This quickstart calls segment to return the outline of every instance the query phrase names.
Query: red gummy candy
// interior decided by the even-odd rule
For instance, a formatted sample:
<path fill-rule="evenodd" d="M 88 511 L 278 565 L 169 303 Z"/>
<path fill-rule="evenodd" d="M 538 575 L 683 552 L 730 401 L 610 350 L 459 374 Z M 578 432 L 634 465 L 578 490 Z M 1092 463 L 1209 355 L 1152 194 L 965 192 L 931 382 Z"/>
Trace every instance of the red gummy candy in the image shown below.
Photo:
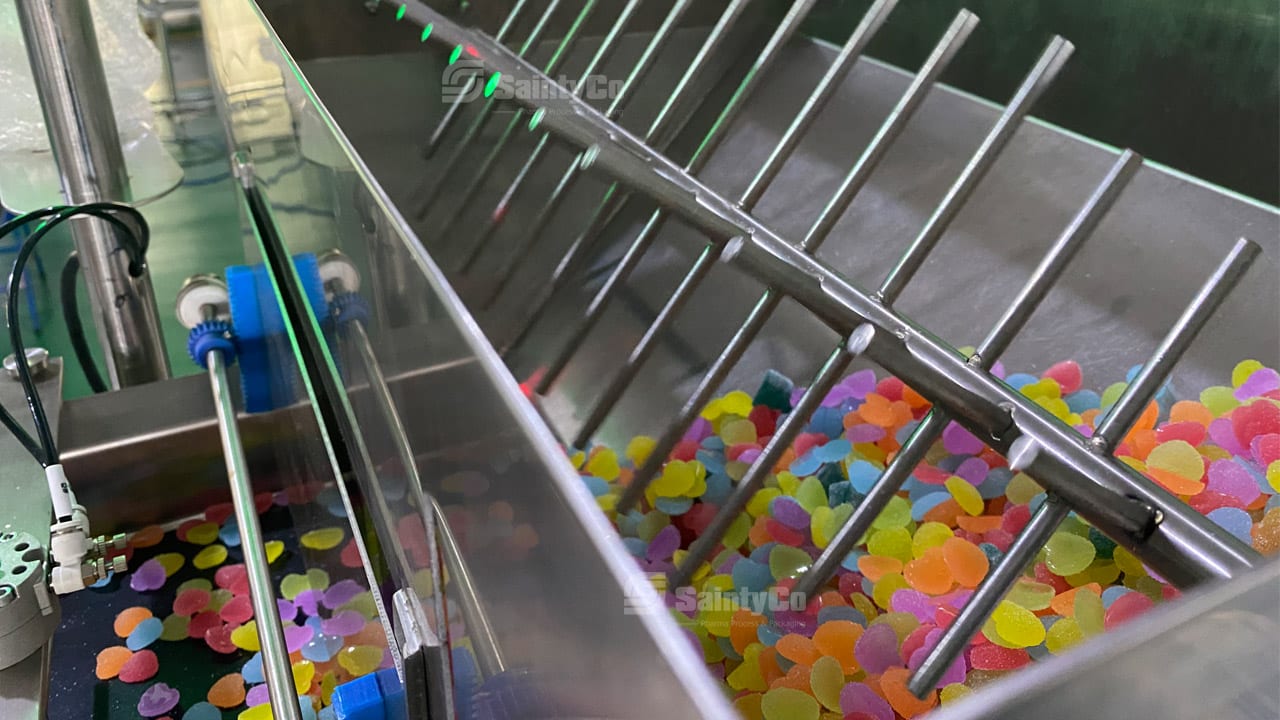
<path fill-rule="evenodd" d="M 795 530 L 776 520 L 769 518 L 766 523 L 765 529 L 774 540 L 780 543 L 794 547 L 799 547 L 805 543 L 806 536 L 799 531 Z"/>
<path fill-rule="evenodd" d="M 973 668 L 984 670 L 1012 670 L 1027 664 L 1031 660 L 1028 654 L 1024 649 L 1007 648 L 993 644 L 974 646 L 970 653 L 970 662 Z"/>
<path fill-rule="evenodd" d="M 1273 403 L 1266 400 L 1256 400 L 1252 403 L 1235 408 L 1231 414 L 1232 427 L 1235 435 L 1242 447 L 1248 448 L 1252 440 L 1255 436 L 1280 432 L 1280 407 Z"/>
<path fill-rule="evenodd" d="M 1106 611 L 1104 618 L 1104 627 L 1109 630 L 1142 614 L 1151 609 L 1154 605 L 1153 601 L 1143 593 L 1135 591 L 1126 593 L 1117 598 Z"/>
<path fill-rule="evenodd" d="M 890 376 L 879 381 L 874 392 L 892 402 L 902 400 L 905 385 L 900 379 Z"/>
<path fill-rule="evenodd" d="M 925 644 L 926 638 L 929 633 L 936 629 L 934 625 L 928 623 L 924 623 L 916 627 L 904 640 L 900 648 L 901 655 L 905 658 L 909 658 Z"/>
<path fill-rule="evenodd" d="M 757 437 L 769 436 L 773 435 L 776 430 L 776 424 L 781 411 L 762 405 L 753 408 L 748 418 L 756 428 Z"/>
<path fill-rule="evenodd" d="M 691 440 L 682 440 L 673 448 L 670 459 L 679 460 L 687 462 L 695 459 L 696 453 L 700 446 L 699 443 Z"/>
<path fill-rule="evenodd" d="M 1044 372 L 1043 377 L 1053 378 L 1060 386 L 1062 394 L 1066 395 L 1077 391 L 1083 386 L 1083 375 L 1080 367 L 1076 362 L 1068 360 L 1053 365 Z"/>
<path fill-rule="evenodd" d="M 233 514 L 234 510 L 232 503 L 228 502 L 214 504 L 208 507 L 204 512 L 205 521 L 221 525 Z"/>
<path fill-rule="evenodd" d="M 247 568 L 242 564 L 234 564 L 221 566 L 215 573 L 214 580 L 216 585 L 221 588 L 230 589 L 236 580 L 240 578 L 247 578 Z"/>
<path fill-rule="evenodd" d="M 200 639 L 204 638 L 207 631 L 211 628 L 222 626 L 223 622 L 218 613 L 213 611 L 206 611 L 199 613 L 192 617 L 188 625 L 188 637 L 195 639 Z"/>
<path fill-rule="evenodd" d="M 817 446 L 822 445 L 829 441 L 828 437 L 821 433 L 801 433 L 796 439 L 793 446 L 797 457 L 803 457 L 808 451 Z"/>
<path fill-rule="evenodd" d="M 1055 588 L 1056 594 L 1060 594 L 1071 589 L 1071 586 L 1066 579 L 1055 574 L 1050 571 L 1045 563 L 1041 562 L 1036 564 L 1034 570 L 1034 575 L 1037 582 L 1051 585 Z"/>
<path fill-rule="evenodd" d="M 194 518 L 184 521 L 176 528 L 175 533 L 176 536 L 180 541 L 187 542 L 187 534 L 190 529 L 206 522 L 202 517 L 200 518 Z"/>
<path fill-rule="evenodd" d="M 245 623 L 253 617 L 254 613 L 251 600 L 247 595 L 237 595 L 227 602 L 219 611 L 219 615 L 224 622 L 233 625 L 239 625 Z"/>
<path fill-rule="evenodd" d="M 1199 493 L 1190 497 L 1188 503 L 1196 511 L 1206 515 L 1212 511 L 1223 507 L 1244 508 L 1244 503 L 1237 497 L 1206 489 Z"/>
<path fill-rule="evenodd" d="M 983 537 L 984 541 L 993 545 L 1002 552 L 1007 552 L 1014 538 L 1012 534 L 1001 528 L 997 528 L 984 533 Z"/>
<path fill-rule="evenodd" d="M 1001 529 L 1011 534 L 1016 535 L 1022 531 L 1028 523 L 1031 517 L 1029 506 L 1025 505 L 1011 505 L 1007 506 L 1002 518 Z"/>
<path fill-rule="evenodd" d="M 1207 428 L 1198 422 L 1192 421 L 1182 421 L 1184 422 L 1168 423 L 1156 430 L 1156 443 L 1161 444 L 1174 440 L 1182 440 L 1195 447 L 1199 446 L 1205 439 L 1207 432 Z"/>
<path fill-rule="evenodd" d="M 155 676 L 158 671 L 158 659 L 153 651 L 145 649 L 137 652 L 124 663 L 121 667 L 118 674 L 119 679 L 128 683 L 136 683 L 145 681 Z"/>
<path fill-rule="evenodd" d="M 730 461 L 737 461 L 742 454 L 749 450 L 761 450 L 760 446 L 754 443 L 741 443 L 730 446 L 726 451 L 726 459 Z"/>
<path fill-rule="evenodd" d="M 357 568 L 362 567 L 362 562 L 359 553 L 358 547 L 353 539 L 347 542 L 340 553 L 340 562 L 344 567 L 353 568 Z"/>
<path fill-rule="evenodd" d="M 1280 433 L 1268 433 L 1259 437 L 1255 437 L 1253 443 L 1256 447 L 1255 451 L 1257 455 L 1256 459 L 1261 467 L 1266 467 L 1280 459 Z"/>
<path fill-rule="evenodd" d="M 220 624 L 218 626 L 212 627 L 207 629 L 204 635 L 204 639 L 207 645 L 213 650 L 221 654 L 230 654 L 235 653 L 238 649 L 231 639 L 232 632 L 240 626 Z"/>
<path fill-rule="evenodd" d="M 177 615 L 189 617 L 203 610 L 209 606 L 211 598 L 209 592 L 198 588 L 190 588 L 178 594 L 173 603 L 173 612 Z"/>

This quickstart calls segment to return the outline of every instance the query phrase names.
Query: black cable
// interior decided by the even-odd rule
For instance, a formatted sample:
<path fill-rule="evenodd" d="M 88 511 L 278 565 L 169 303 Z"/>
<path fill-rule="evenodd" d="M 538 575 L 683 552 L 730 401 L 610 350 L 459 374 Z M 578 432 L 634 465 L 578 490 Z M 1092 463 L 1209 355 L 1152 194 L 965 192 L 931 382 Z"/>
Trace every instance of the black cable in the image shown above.
<path fill-rule="evenodd" d="M 52 207 L 26 214 L 0 226 L 0 239 L 34 219 L 47 218 L 23 243 L 19 249 L 10 278 L 6 312 L 11 343 L 17 360 L 16 364 L 39 440 L 38 446 L 19 424 L 0 406 L 0 419 L 44 467 L 59 463 L 59 456 L 49 423 L 25 359 L 26 353 L 21 333 L 18 300 L 22 275 L 26 262 L 40 241 L 58 225 L 78 215 L 88 215 L 102 219 L 121 231 L 121 247 L 129 255 L 129 273 L 138 278 L 145 270 L 144 253 L 149 244 L 149 227 L 141 214 L 131 206 L 103 202 L 70 207 Z M 137 227 L 132 227 L 119 218 L 117 214 L 127 215 Z"/>
<path fill-rule="evenodd" d="M 60 298 L 64 320 L 75 354 L 85 378 L 94 393 L 106 393 L 108 389 L 97 368 L 79 316 L 76 280 L 80 265 L 77 252 L 71 252 L 61 271 L 59 287 Z"/>

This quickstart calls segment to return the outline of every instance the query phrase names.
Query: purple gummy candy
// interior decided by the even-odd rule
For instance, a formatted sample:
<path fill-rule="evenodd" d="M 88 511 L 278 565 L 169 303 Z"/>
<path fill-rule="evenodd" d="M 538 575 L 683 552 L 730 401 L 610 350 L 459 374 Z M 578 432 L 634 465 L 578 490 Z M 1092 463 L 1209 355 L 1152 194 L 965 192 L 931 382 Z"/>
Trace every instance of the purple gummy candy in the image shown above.
<path fill-rule="evenodd" d="M 309 616 L 314 616 L 318 615 L 319 606 L 322 600 L 322 592 L 314 589 L 308 589 L 301 592 L 294 598 L 293 602 L 297 608 L 303 613 Z"/>
<path fill-rule="evenodd" d="M 284 627 L 283 632 L 286 643 L 287 651 L 290 653 L 297 652 L 313 638 L 315 633 L 314 629 L 306 625 L 300 626 L 290 624 Z"/>
<path fill-rule="evenodd" d="M 960 683 L 964 681 L 967 673 L 967 663 L 962 652 L 944 673 L 935 687 L 940 688 L 953 683 Z M 917 669 L 936 645 L 942 634 L 942 629 L 934 629 L 927 634 L 923 645 L 913 652 L 908 667 L 913 671 Z"/>
<path fill-rule="evenodd" d="M 810 514 L 797 502 L 793 498 L 786 496 L 779 496 L 770 503 L 770 512 L 773 518 L 784 525 L 794 529 L 808 529 L 810 525 Z"/>
<path fill-rule="evenodd" d="M 646 559 L 653 562 L 669 560 L 680 546 L 681 537 L 678 529 L 672 525 L 667 525 L 656 534 L 650 542 L 646 552 Z"/>
<path fill-rule="evenodd" d="M 153 558 L 145 562 L 134 571 L 130 579 L 130 588 L 139 592 L 157 590 L 163 586 L 167 578 L 166 572 L 163 565 Z"/>
<path fill-rule="evenodd" d="M 941 596 L 932 599 L 935 605 L 943 606 L 958 610 L 965 605 L 973 594 L 973 590 L 965 589 L 961 588 Z M 930 622 L 934 618 L 930 616 Z"/>
<path fill-rule="evenodd" d="M 1212 441 L 1233 455 L 1240 456 L 1245 455 L 1245 451 L 1236 437 L 1230 418 L 1225 416 L 1217 418 L 1211 422 L 1208 428 L 1208 435 Z"/>
<path fill-rule="evenodd" d="M 854 398 L 853 390 L 843 385 L 835 385 L 827 394 L 821 402 L 821 406 L 826 407 L 835 407 L 839 406 L 847 400 Z"/>
<path fill-rule="evenodd" d="M 1280 387 L 1280 373 L 1273 369 L 1264 367 L 1253 372 L 1240 387 L 1235 390 L 1234 395 L 1236 399 L 1242 402 L 1262 395 Z"/>
<path fill-rule="evenodd" d="M 713 434 L 713 428 L 710 422 L 704 418 L 698 417 L 685 433 L 682 439 L 700 443 L 705 438 Z"/>
<path fill-rule="evenodd" d="M 921 592 L 907 588 L 903 588 L 894 592 L 891 598 L 891 607 L 893 611 L 909 613 L 913 615 L 922 622 L 933 622 L 935 615 L 936 603 L 933 599 Z"/>
<path fill-rule="evenodd" d="M 946 450 L 953 454 L 976 455 L 982 452 L 984 443 L 968 431 L 953 421 L 943 430 L 943 443 Z"/>
<path fill-rule="evenodd" d="M 876 442 L 885 436 L 885 430 L 881 427 L 869 424 L 860 424 L 852 427 L 847 430 L 845 435 L 846 439 L 855 444 Z"/>
<path fill-rule="evenodd" d="M 853 373 L 841 381 L 841 386 L 849 389 L 850 396 L 858 400 L 864 400 L 866 395 L 874 390 L 876 386 L 876 377 L 874 371 L 868 369 Z"/>
<path fill-rule="evenodd" d="M 269 701 L 269 692 L 267 684 L 260 684 L 252 687 L 247 691 L 245 701 L 246 705 L 250 707 L 264 704 Z"/>
<path fill-rule="evenodd" d="M 1207 489 L 1237 498 L 1247 505 L 1256 499 L 1261 493 L 1258 483 L 1250 473 L 1242 466 L 1233 460 L 1227 459 L 1221 459 L 1213 462 L 1209 467 Z"/>
<path fill-rule="evenodd" d="M 866 684 L 859 682 L 853 682 L 845 685 L 841 691 L 839 701 L 840 711 L 846 715 L 856 712 L 864 713 L 873 717 L 877 720 L 894 720 L 895 715 L 891 705 L 877 694 Z"/>
<path fill-rule="evenodd" d="M 855 656 L 861 668 L 870 674 L 881 674 L 887 668 L 902 664 L 898 646 L 898 638 L 892 627 L 884 622 L 867 628 L 855 646 Z"/>
<path fill-rule="evenodd" d="M 344 610 L 321 623 L 322 632 L 327 635 L 345 637 L 355 634 L 365 627 L 366 622 L 364 616 L 354 610 Z"/>
<path fill-rule="evenodd" d="M 749 448 L 741 453 L 738 457 L 738 461 L 749 465 L 755 462 L 755 461 L 761 454 L 762 450 L 755 448 Z"/>
<path fill-rule="evenodd" d="M 963 461 L 956 469 L 954 474 L 960 477 L 970 484 L 976 486 L 981 485 L 989 472 L 989 468 L 985 461 L 976 457 L 972 457 Z"/>
<path fill-rule="evenodd" d="M 298 610 L 294 603 L 284 598 L 277 598 L 277 606 L 280 619 L 285 622 L 292 622 L 297 616 Z"/>
<path fill-rule="evenodd" d="M 993 376 L 1002 380 L 1006 378 L 1006 369 L 1001 361 L 996 361 L 990 370 L 990 371 Z"/>
<path fill-rule="evenodd" d="M 773 624 L 784 634 L 794 633 L 811 637 L 817 629 L 818 625 L 816 617 L 802 611 L 795 611 L 788 609 L 779 609 L 774 611 L 774 619 Z"/>
<path fill-rule="evenodd" d="M 323 606 L 328 609 L 336 609 L 349 602 L 359 595 L 364 592 L 364 587 L 356 581 L 350 579 L 346 579 L 336 583 L 328 588 L 324 593 L 322 601 Z"/>
<path fill-rule="evenodd" d="M 180 696 L 179 691 L 164 683 L 157 682 L 143 692 L 138 702 L 137 709 L 139 715 L 149 718 L 161 716 L 175 708 L 179 704 Z"/>

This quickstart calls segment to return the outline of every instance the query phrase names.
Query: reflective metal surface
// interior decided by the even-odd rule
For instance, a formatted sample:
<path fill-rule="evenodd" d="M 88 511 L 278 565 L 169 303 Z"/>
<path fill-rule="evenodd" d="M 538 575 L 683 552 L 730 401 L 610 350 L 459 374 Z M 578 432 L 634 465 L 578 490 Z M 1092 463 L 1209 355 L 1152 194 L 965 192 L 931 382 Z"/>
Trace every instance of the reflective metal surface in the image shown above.
<path fill-rule="evenodd" d="M 17 9 L 51 144 L 58 166 L 64 196 L 69 204 L 132 200 L 127 172 L 87 0 L 19 0 Z M 132 278 L 115 234 L 103 220 L 82 217 L 71 224 L 90 294 L 99 343 L 104 349 L 108 378 L 112 388 L 140 384 L 168 377 L 169 373 L 154 297 L 148 275 Z"/>

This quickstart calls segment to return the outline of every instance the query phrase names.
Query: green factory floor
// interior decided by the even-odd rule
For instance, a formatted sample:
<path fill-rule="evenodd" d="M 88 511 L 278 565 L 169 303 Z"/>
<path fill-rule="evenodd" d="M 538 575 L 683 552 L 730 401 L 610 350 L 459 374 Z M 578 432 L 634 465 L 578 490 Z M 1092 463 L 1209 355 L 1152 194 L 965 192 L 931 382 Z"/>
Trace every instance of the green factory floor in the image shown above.
<path fill-rule="evenodd" d="M 152 240 L 148 260 L 173 376 L 191 374 L 199 370 L 186 354 L 186 330 L 178 322 L 173 309 L 175 295 L 186 277 L 198 273 L 221 273 L 226 266 L 244 262 L 244 250 L 236 189 L 231 179 L 224 134 L 215 112 L 211 108 L 201 111 L 158 117 L 157 128 L 168 150 L 184 171 L 183 182 L 168 194 L 140 208 L 152 228 Z M 43 279 L 29 267 L 28 280 L 34 284 L 40 328 L 37 332 L 24 304 L 22 322 L 27 346 L 41 346 L 65 360 L 63 395 L 67 400 L 90 394 L 90 388 L 73 352 L 58 299 L 58 274 L 73 246 L 69 232 L 60 229 L 41 244 L 40 255 L 47 270 Z M 85 329 L 92 334 L 92 322 L 87 291 L 82 281 L 79 290 L 79 307 Z M 101 352 L 91 341 L 100 371 L 105 375 Z M 5 353 L 11 352 L 6 336 Z"/>

